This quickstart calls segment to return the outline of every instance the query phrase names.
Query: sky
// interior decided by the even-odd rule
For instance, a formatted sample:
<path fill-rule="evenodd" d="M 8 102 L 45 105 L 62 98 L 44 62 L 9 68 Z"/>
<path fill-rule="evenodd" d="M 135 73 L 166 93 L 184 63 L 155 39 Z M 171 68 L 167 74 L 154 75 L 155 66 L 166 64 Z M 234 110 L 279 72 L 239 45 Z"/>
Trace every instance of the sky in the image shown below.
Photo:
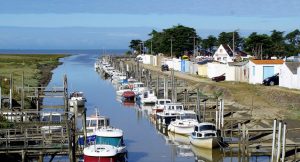
<path fill-rule="evenodd" d="M 233 31 L 238 29 L 241 35 L 247 36 L 250 32 L 268 33 L 274 29 L 282 31 L 289 32 L 300 27 L 300 0 L 106 0 L 108 1 L 100 0 L 0 0 L 0 49 L 104 49 L 127 49 L 129 44 L 130 40 L 135 39 L 145 40 L 149 38 L 148 34 L 154 29 L 159 31 L 179 24 L 195 28 L 198 34 L 204 38 L 209 35 L 213 35 L 217 36 L 221 31 Z"/>

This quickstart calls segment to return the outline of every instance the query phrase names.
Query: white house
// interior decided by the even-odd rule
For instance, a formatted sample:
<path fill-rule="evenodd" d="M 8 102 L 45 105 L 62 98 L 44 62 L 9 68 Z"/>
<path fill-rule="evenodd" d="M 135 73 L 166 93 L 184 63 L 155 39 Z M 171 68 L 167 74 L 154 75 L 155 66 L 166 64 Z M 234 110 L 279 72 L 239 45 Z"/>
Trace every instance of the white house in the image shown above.
<path fill-rule="evenodd" d="M 226 63 L 225 64 L 229 62 L 233 62 L 233 52 L 231 48 L 227 45 L 221 44 L 214 54 L 213 56 L 214 60 L 222 63 Z"/>
<path fill-rule="evenodd" d="M 265 78 L 272 76 L 277 73 L 280 73 L 280 69 L 284 62 L 283 60 L 250 60 L 249 63 L 249 83 L 254 84 L 261 84 Z"/>
<path fill-rule="evenodd" d="M 279 81 L 279 86 L 285 87 L 288 88 L 300 89 L 300 62 L 285 62 L 281 68 L 280 70 Z"/>

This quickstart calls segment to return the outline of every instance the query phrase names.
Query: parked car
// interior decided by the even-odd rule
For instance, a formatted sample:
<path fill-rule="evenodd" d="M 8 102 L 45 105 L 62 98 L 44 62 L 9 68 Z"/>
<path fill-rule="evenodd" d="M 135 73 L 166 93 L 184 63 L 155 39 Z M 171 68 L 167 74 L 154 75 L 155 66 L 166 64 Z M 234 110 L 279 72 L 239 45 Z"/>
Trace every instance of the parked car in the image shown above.
<path fill-rule="evenodd" d="M 276 74 L 263 80 L 263 84 L 267 86 L 269 86 L 278 85 L 279 83 L 279 73 Z"/>
<path fill-rule="evenodd" d="M 224 81 L 226 79 L 225 74 L 225 73 L 219 76 L 214 77 L 213 76 L 212 81 L 220 82 L 218 81 Z"/>
<path fill-rule="evenodd" d="M 163 64 L 161 67 L 161 71 L 169 71 L 169 68 L 167 64 Z"/>

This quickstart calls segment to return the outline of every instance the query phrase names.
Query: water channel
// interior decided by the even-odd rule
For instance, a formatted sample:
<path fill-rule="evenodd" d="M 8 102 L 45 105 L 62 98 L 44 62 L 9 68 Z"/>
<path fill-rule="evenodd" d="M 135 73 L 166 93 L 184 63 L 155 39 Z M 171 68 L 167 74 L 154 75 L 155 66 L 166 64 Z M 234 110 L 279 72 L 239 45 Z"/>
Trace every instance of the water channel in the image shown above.
<path fill-rule="evenodd" d="M 66 74 L 68 79 L 68 88 L 69 92 L 78 90 L 84 92 L 87 99 L 86 107 L 88 116 L 95 113 L 95 108 L 100 109 L 100 114 L 109 117 L 112 126 L 122 129 L 124 132 L 124 137 L 128 152 L 128 162 L 184 162 L 207 161 L 239 161 L 237 157 L 224 157 L 223 151 L 219 150 L 203 150 L 191 147 L 187 137 L 172 134 L 168 134 L 168 132 L 154 123 L 150 118 L 148 114 L 150 107 L 141 107 L 134 105 L 130 106 L 126 106 L 117 101 L 116 98 L 115 90 L 110 80 L 103 80 L 100 76 L 94 69 L 94 62 L 99 55 L 93 54 L 77 54 L 60 60 L 64 63 L 53 71 L 53 75 L 48 87 L 61 86 L 63 82 L 63 75 Z M 250 157 L 248 161 L 269 161 L 268 157 Z M 54 101 L 45 99 L 46 104 L 58 104 Z M 57 158 L 53 161 L 64 161 L 63 159 Z"/>

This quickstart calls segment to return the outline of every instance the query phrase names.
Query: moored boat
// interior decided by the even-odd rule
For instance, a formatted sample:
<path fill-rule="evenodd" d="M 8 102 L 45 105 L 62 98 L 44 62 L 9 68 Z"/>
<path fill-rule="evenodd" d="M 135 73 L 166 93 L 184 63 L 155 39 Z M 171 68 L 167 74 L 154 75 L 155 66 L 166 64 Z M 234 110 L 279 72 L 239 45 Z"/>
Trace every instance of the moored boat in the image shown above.
<path fill-rule="evenodd" d="M 142 104 L 155 104 L 157 100 L 157 96 L 156 98 L 155 94 L 153 90 L 146 90 L 145 92 L 139 95 L 138 94 L 138 98 Z"/>
<path fill-rule="evenodd" d="M 171 121 L 175 120 L 177 116 L 179 116 L 180 113 L 184 111 L 183 105 L 180 103 L 168 103 L 170 104 L 165 104 L 164 106 L 164 110 L 161 112 L 156 113 L 156 118 L 159 124 L 165 125 L 169 125 Z"/>
<path fill-rule="evenodd" d="M 69 105 L 72 107 L 74 106 L 83 107 L 85 105 L 86 99 L 84 96 L 84 93 L 83 92 L 75 91 L 77 92 L 72 92 L 70 95 L 69 101 Z"/>
<path fill-rule="evenodd" d="M 187 135 L 191 134 L 194 130 L 194 126 L 198 124 L 198 122 L 196 114 L 194 111 L 182 111 L 184 112 L 180 112 L 179 116 L 174 120 L 176 121 L 171 121 L 171 122 L 168 126 L 168 131 L 170 131 L 178 134 Z"/>
<path fill-rule="evenodd" d="M 194 126 L 194 130 L 192 134 L 189 137 L 191 144 L 197 147 L 212 149 L 213 148 L 219 147 L 219 142 L 220 144 L 221 140 L 215 125 L 216 124 L 204 122 L 206 123 L 200 123 Z"/>
<path fill-rule="evenodd" d="M 96 134 L 96 144 L 102 144 L 111 145 L 117 148 L 117 152 L 121 154 L 127 152 L 125 142 L 124 144 L 123 137 L 123 131 L 120 129 L 110 127 L 106 127 L 104 128 L 98 129 L 95 134 Z"/>
<path fill-rule="evenodd" d="M 84 152 L 84 161 L 87 162 L 117 162 L 117 156 L 118 152 L 116 147 L 111 145 L 97 144 L 95 145 L 91 145 L 85 148 L 84 149 L 83 154 Z"/>
<path fill-rule="evenodd" d="M 95 142 L 96 138 L 95 132 L 99 129 L 103 127 L 108 127 L 109 125 L 109 118 L 108 118 L 104 116 L 100 116 L 96 111 L 96 114 L 94 115 L 92 115 L 86 118 L 86 143 L 89 144 Z M 78 141 L 79 145 L 84 145 L 84 136 L 80 135 Z"/>
<path fill-rule="evenodd" d="M 156 115 L 157 112 L 162 112 L 164 109 L 165 104 L 167 104 L 171 103 L 171 100 L 169 99 L 157 99 L 157 102 L 156 100 L 155 105 L 152 109 L 152 114 L 155 115 Z"/>
<path fill-rule="evenodd" d="M 124 93 L 123 91 L 122 98 L 123 101 L 127 101 L 128 102 L 129 101 L 134 102 L 135 100 L 135 96 L 136 94 L 132 91 L 125 91 Z"/>

